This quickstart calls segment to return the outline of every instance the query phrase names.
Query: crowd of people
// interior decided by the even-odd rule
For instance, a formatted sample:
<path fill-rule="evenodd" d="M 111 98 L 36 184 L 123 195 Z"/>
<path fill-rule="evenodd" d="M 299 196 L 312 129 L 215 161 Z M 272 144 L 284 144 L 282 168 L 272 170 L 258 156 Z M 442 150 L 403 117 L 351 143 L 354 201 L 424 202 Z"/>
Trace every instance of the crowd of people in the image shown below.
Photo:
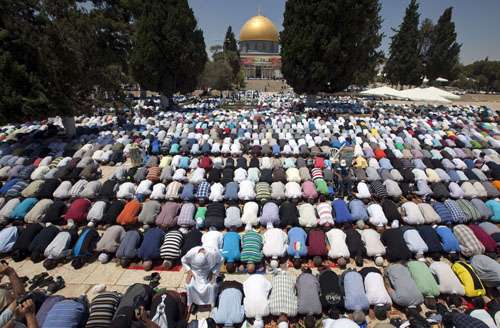
<path fill-rule="evenodd" d="M 53 295 L 36 304 L 3 296 L 1 320 L 15 327 L 23 322 L 29 327 L 127 327 L 131 326 L 168 327 L 191 325 L 238 325 L 248 319 L 256 328 L 264 326 L 266 318 L 275 318 L 281 328 L 291 325 L 316 326 L 319 319 L 325 328 L 365 326 L 369 311 L 380 321 L 386 320 L 392 307 L 404 311 L 407 321 L 390 320 L 393 326 L 493 327 L 500 324 L 499 303 L 500 265 L 497 261 L 500 239 L 500 169 L 498 116 L 488 109 L 469 106 L 439 106 L 387 105 L 351 99 L 327 102 L 313 108 L 268 95 L 256 108 L 203 111 L 148 111 L 148 116 L 132 110 L 125 115 L 105 114 L 77 117 L 77 135 L 69 139 L 61 135 L 57 120 L 0 127 L 0 253 L 14 261 L 42 262 L 47 271 L 69 261 L 76 270 L 96 259 L 103 263 L 115 261 L 125 268 L 137 263 L 147 270 L 177 270 L 180 266 L 187 271 L 186 295 L 170 291 L 153 291 L 153 287 L 135 283 L 124 295 L 105 291 L 90 304 L 84 299 L 66 299 Z M 187 322 L 188 315 L 201 306 L 210 306 L 210 319 L 200 322 Z M 65 287 L 62 278 L 49 281 L 49 295 Z M 232 273 L 248 275 L 243 284 L 229 279 Z M 291 270 L 301 270 L 297 279 Z"/>

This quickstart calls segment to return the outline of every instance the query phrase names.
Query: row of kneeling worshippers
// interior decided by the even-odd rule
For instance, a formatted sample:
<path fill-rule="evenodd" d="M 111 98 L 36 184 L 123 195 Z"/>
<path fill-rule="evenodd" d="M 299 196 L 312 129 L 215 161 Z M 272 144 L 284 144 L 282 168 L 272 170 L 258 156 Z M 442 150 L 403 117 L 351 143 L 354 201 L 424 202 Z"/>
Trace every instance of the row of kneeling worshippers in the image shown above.
<path fill-rule="evenodd" d="M 385 322 L 378 327 L 404 327 L 409 325 L 423 327 L 438 325 L 445 327 L 497 327 L 500 317 L 500 304 L 497 298 L 485 298 L 487 291 L 500 283 L 498 263 L 483 255 L 475 255 L 470 262 L 457 261 L 451 265 L 442 261 L 428 263 L 416 260 L 392 264 L 382 270 L 374 267 L 364 267 L 358 271 L 351 268 L 339 273 L 325 266 L 320 266 L 315 274 L 306 266 L 297 274 L 281 269 L 274 270 L 270 277 L 260 274 L 250 274 L 243 283 L 223 278 L 219 275 L 222 258 L 216 249 L 196 247 L 186 254 L 183 263 L 188 273 L 185 293 L 158 289 L 139 283 L 131 284 L 124 293 L 96 290 L 97 294 L 89 304 L 87 297 L 68 298 L 58 295 L 47 295 L 40 289 L 35 289 L 23 298 L 24 286 L 16 288 L 19 278 L 12 268 L 2 263 L 3 274 L 7 275 L 11 284 L 0 288 L 1 306 L 0 324 L 31 328 L 36 327 L 147 327 L 151 328 L 238 326 L 244 322 L 256 328 L 263 328 L 266 321 L 284 327 L 293 326 L 297 323 L 306 328 L 364 327 L 373 321 Z M 189 322 L 189 315 L 199 306 L 210 307 L 208 318 Z M 387 324 L 388 312 L 393 308 L 401 309 L 407 319 L 393 317 Z M 422 305 L 425 305 L 426 313 L 421 315 Z M 15 296 L 22 299 L 17 305 Z M 373 310 L 373 317 L 366 314 Z"/>
<path fill-rule="evenodd" d="M 415 226 L 394 224 L 386 228 L 382 227 L 372 228 L 359 220 L 356 224 L 348 223 L 335 227 L 321 227 L 311 228 L 293 227 L 283 228 L 275 227 L 270 223 L 264 228 L 252 228 L 250 224 L 240 233 L 234 226 L 222 232 L 212 227 L 207 230 L 158 227 L 136 228 L 132 226 L 109 225 L 103 230 L 98 230 L 91 225 L 80 229 L 73 223 L 61 226 L 53 224 L 29 223 L 25 225 L 9 225 L 0 230 L 0 254 L 9 255 L 17 262 L 29 257 L 35 262 L 44 261 L 45 268 L 50 269 L 70 260 L 75 268 L 80 268 L 97 257 L 103 264 L 114 258 L 125 268 L 132 263 L 141 262 L 145 269 L 149 270 L 162 263 L 167 270 L 180 263 L 182 257 L 193 248 L 200 246 L 212 248 L 222 253 L 228 273 L 265 271 L 267 261 L 273 269 L 281 263 L 289 263 L 297 268 L 306 263 L 317 266 L 334 261 L 343 269 L 352 259 L 357 266 L 362 267 L 369 258 L 381 267 L 387 262 L 395 262 L 428 257 L 438 261 L 442 256 L 454 262 L 462 256 L 468 258 L 472 256 L 485 254 L 493 259 L 497 259 L 500 229 L 497 225 L 487 221 L 468 224 L 444 225 L 423 225 Z"/>

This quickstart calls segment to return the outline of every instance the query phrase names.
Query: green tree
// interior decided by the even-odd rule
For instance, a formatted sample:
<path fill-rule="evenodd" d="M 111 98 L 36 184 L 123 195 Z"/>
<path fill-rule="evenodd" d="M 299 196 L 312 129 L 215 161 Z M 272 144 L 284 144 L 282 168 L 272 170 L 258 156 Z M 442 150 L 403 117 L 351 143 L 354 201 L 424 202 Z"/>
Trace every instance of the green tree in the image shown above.
<path fill-rule="evenodd" d="M 500 92 L 500 61 L 490 61 L 487 57 L 483 60 L 477 61 L 464 67 L 459 80 L 455 85 L 462 88 L 468 89 Z"/>
<path fill-rule="evenodd" d="M 233 72 L 231 67 L 227 61 L 223 60 L 214 60 L 208 62 L 205 66 L 204 70 L 200 78 L 200 86 L 204 89 L 228 90 L 232 89 L 232 84 Z"/>
<path fill-rule="evenodd" d="M 8 112 L 8 104 L 19 109 L 15 115 L 3 116 L 10 120 L 38 119 L 56 115 L 67 116 L 92 110 L 94 105 L 112 102 L 118 99 L 122 94 L 121 83 L 126 79 L 122 69 L 126 66 L 126 53 L 130 44 L 125 28 L 129 23 L 125 21 L 118 23 L 104 1 L 91 9 L 81 7 L 79 1 L 73 0 L 50 1 L 34 0 L 20 0 L 18 1 L 2 1 L 0 13 L 1 45 L 1 79 L 5 88 L 0 100 L 2 114 Z M 113 4 L 117 10 L 119 5 Z"/>
<path fill-rule="evenodd" d="M 0 123 L 18 122 L 51 114 L 52 108 L 46 94 L 47 91 L 41 81 L 42 71 L 41 58 L 36 46 L 37 42 L 38 30 L 36 25 L 37 17 L 37 7 L 32 10 L 28 10 L 28 3 L 21 1 L 0 1 L 0 119 Z M 29 4 L 35 6 L 34 2 Z"/>
<path fill-rule="evenodd" d="M 459 64 L 459 58 L 461 45 L 456 42 L 457 34 L 455 30 L 455 25 L 452 21 L 452 7 L 446 9 L 438 21 L 432 34 L 432 43 L 429 49 L 429 62 L 427 66 L 427 71 L 429 79 L 433 80 L 439 77 L 446 78 L 450 80 L 454 80 L 458 74 L 457 68 Z"/>
<path fill-rule="evenodd" d="M 283 30 L 280 37 L 281 41 L 282 70 L 284 77 L 296 92 L 316 93 L 322 91 L 341 91 L 354 82 L 365 84 L 375 76 L 375 69 L 382 55 L 378 50 L 382 37 L 380 30 L 381 23 L 380 12 L 380 5 L 378 0 L 320 0 L 316 1 L 304 0 L 288 0 L 285 7 Z"/>
<path fill-rule="evenodd" d="M 226 33 L 223 46 L 223 50 L 226 51 L 231 51 L 238 52 L 238 48 L 234 33 L 233 34 L 232 28 L 233 27 L 229 26 L 226 32 Z"/>
<path fill-rule="evenodd" d="M 233 74 L 232 73 L 233 78 L 232 79 L 236 85 L 238 81 L 238 74 L 240 71 L 240 56 L 236 40 L 231 26 L 229 26 L 226 32 L 225 38 L 223 46 L 223 53 L 226 60 L 229 64 L 231 66 Z"/>
<path fill-rule="evenodd" d="M 420 52 L 420 42 L 419 19 L 420 15 L 418 11 L 419 5 L 416 0 L 411 0 L 407 8 L 403 21 L 398 30 L 394 30 L 395 34 L 391 37 L 390 54 L 385 67 L 385 71 L 387 78 L 392 84 L 411 85 L 418 85 L 421 83 L 423 70 Z"/>
<path fill-rule="evenodd" d="M 178 92 L 190 92 L 194 90 L 199 76 L 203 71 L 207 58 L 203 33 L 197 26 L 197 22 L 187 0 L 144 0 L 141 14 L 137 19 L 130 62 L 132 74 L 135 80 L 145 89 L 158 92 L 169 97 Z"/>
<path fill-rule="evenodd" d="M 420 29 L 420 54 L 423 66 L 427 66 L 430 58 L 430 49 L 432 42 L 434 27 L 433 21 L 427 18 L 422 23 Z"/>

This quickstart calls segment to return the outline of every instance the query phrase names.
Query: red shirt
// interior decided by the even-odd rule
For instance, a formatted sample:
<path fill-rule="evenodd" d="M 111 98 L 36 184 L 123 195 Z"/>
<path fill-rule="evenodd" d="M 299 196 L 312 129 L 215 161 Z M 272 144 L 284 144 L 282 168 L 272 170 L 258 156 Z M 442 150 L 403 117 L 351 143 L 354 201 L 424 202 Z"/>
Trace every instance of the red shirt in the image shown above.
<path fill-rule="evenodd" d="M 377 148 L 376 150 L 375 148 L 374 154 L 377 160 L 382 159 L 380 158 L 385 158 L 386 156 L 385 152 L 383 152 L 385 151 L 379 148 Z"/>
<path fill-rule="evenodd" d="M 91 203 L 88 199 L 84 198 L 80 198 L 73 201 L 70 206 L 64 217 L 66 221 L 71 220 L 75 221 L 75 223 L 80 223 L 86 221 L 88 211 L 91 205 Z"/>
<path fill-rule="evenodd" d="M 495 253 L 496 251 L 496 244 L 495 240 L 482 229 L 482 228 L 475 224 L 471 224 L 467 226 L 472 230 L 474 234 L 484 246 L 487 253 Z"/>
<path fill-rule="evenodd" d="M 325 233 L 321 230 L 317 229 L 314 229 L 309 232 L 308 237 L 308 255 L 311 256 L 324 256 L 327 254 L 326 239 Z"/>

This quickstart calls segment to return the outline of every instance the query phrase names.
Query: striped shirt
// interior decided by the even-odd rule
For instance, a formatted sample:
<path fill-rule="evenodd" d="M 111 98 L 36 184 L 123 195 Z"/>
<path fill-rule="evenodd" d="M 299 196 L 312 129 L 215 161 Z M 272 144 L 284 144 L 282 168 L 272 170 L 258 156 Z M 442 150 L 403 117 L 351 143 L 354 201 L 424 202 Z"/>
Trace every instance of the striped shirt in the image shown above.
<path fill-rule="evenodd" d="M 90 314 L 87 322 L 85 328 L 106 328 L 110 326 L 115 312 L 117 308 L 121 298 L 121 294 L 114 292 L 103 292 L 95 297 L 92 302 L 90 306 Z"/>
<path fill-rule="evenodd" d="M 313 168 L 311 171 L 311 173 L 313 181 L 320 178 L 323 179 L 323 174 L 322 169 L 318 168 Z"/>
<path fill-rule="evenodd" d="M 470 228 L 462 224 L 460 224 L 453 227 L 453 232 L 456 238 L 459 242 L 461 251 L 464 256 L 469 257 L 473 255 L 477 255 L 485 253 L 485 247 L 478 239 Z"/>
<path fill-rule="evenodd" d="M 180 258 L 181 252 L 181 248 L 183 240 L 183 235 L 180 231 L 176 230 L 171 230 L 173 231 L 169 231 L 165 234 L 162 246 L 160 248 L 160 255 L 162 259 L 167 260 L 176 260 Z"/>
<path fill-rule="evenodd" d="M 451 223 L 453 222 L 453 218 L 451 213 L 447 206 L 446 205 L 440 202 L 435 202 L 431 205 L 437 213 L 441 219 L 441 222 L 445 224 Z"/>
<path fill-rule="evenodd" d="M 260 182 L 258 183 L 257 183 L 255 188 L 256 192 L 256 198 L 257 200 L 261 200 L 270 199 L 271 197 L 271 188 L 268 182 Z"/>
<path fill-rule="evenodd" d="M 263 254 L 262 256 L 263 238 L 259 233 L 254 230 L 250 230 L 244 234 L 242 238 L 242 242 L 241 261 L 244 262 L 254 263 L 258 263 L 262 260 Z"/>
<path fill-rule="evenodd" d="M 166 199 L 177 199 L 179 196 L 179 192 L 182 187 L 182 183 L 181 183 L 177 181 L 174 181 L 167 185 L 165 196 Z"/>
<path fill-rule="evenodd" d="M 472 204 L 469 200 L 461 199 L 460 199 L 456 201 L 456 202 L 467 217 L 467 221 L 474 221 L 478 220 L 481 216 L 479 212 Z"/>
<path fill-rule="evenodd" d="M 318 204 L 317 203 L 316 210 L 319 216 L 319 224 L 322 225 L 329 224 L 333 224 L 332 206 L 330 202 L 322 202 Z"/>

